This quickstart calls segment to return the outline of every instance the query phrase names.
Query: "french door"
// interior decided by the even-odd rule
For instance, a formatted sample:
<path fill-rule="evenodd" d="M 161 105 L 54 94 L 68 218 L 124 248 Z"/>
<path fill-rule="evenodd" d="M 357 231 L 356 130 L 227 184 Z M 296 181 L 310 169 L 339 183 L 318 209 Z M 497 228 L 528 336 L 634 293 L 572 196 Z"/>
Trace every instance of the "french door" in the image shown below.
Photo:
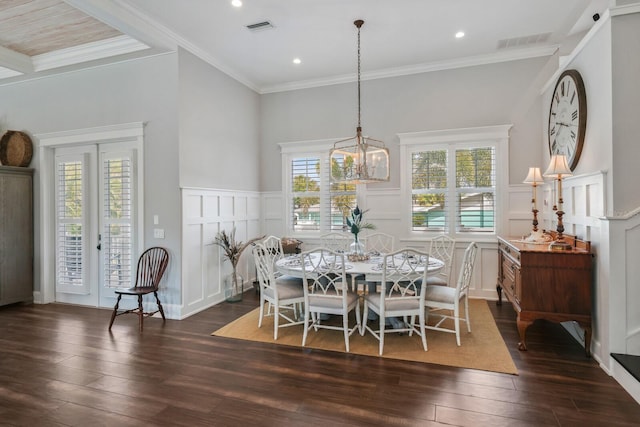
<path fill-rule="evenodd" d="M 139 235 L 139 190 L 137 148 L 134 142 L 113 142 L 55 148 L 53 158 L 55 220 L 54 224 L 55 266 L 55 301 L 100 307 L 113 307 L 115 288 L 132 286 L 140 243 Z"/>

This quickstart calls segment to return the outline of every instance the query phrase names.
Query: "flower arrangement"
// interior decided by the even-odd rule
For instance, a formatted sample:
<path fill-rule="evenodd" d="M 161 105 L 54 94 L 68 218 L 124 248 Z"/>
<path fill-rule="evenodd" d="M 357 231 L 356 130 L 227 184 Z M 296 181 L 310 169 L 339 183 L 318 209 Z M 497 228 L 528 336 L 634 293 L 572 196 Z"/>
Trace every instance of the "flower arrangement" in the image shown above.
<path fill-rule="evenodd" d="M 361 211 L 357 205 L 356 208 L 351 211 L 350 217 L 347 217 L 346 220 L 347 224 L 350 228 L 351 233 L 354 234 L 355 242 L 358 242 L 358 234 L 364 229 L 375 229 L 375 225 L 364 221 L 364 215 L 368 210 Z"/>
<path fill-rule="evenodd" d="M 225 253 L 225 258 L 230 261 L 235 271 L 242 252 L 251 244 L 258 240 L 262 239 L 262 237 L 253 238 L 245 243 L 236 241 L 235 236 L 236 230 L 234 226 L 232 231 L 228 233 L 224 230 L 218 232 L 214 240 L 214 243 L 223 249 Z"/>
<path fill-rule="evenodd" d="M 235 234 L 236 230 L 235 226 L 229 234 L 224 230 L 218 232 L 214 239 L 214 244 L 222 248 L 225 254 L 225 258 L 229 260 L 232 265 L 233 270 L 232 274 L 225 279 L 225 281 L 229 280 L 230 284 L 226 285 L 225 290 L 225 294 L 227 302 L 236 302 L 242 300 L 243 282 L 242 278 L 237 273 L 237 265 L 243 251 L 250 245 L 256 241 L 262 239 L 264 236 L 251 239 L 245 243 L 236 241 Z"/>

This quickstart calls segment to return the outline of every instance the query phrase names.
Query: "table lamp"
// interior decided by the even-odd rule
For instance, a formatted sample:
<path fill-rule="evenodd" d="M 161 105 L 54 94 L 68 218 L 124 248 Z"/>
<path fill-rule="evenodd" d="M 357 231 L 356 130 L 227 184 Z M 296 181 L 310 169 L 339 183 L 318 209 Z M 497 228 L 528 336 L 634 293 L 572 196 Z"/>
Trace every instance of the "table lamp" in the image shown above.
<path fill-rule="evenodd" d="M 563 209 L 562 186 L 562 178 L 573 175 L 567 163 L 566 155 L 552 155 L 549 165 L 543 176 L 552 177 L 557 180 L 557 209 L 556 213 L 558 217 L 557 229 L 557 239 L 549 245 L 550 250 L 570 250 L 573 248 L 569 243 L 565 242 L 563 234 L 564 230 L 562 219 L 564 214 Z"/>
<path fill-rule="evenodd" d="M 543 235 L 542 231 L 538 230 L 538 220 L 537 216 L 538 212 L 537 205 L 537 186 L 545 182 L 541 173 L 540 168 L 536 167 L 530 167 L 528 174 L 523 182 L 523 183 L 532 185 L 532 198 L 533 228 L 531 233 L 528 237 L 524 239 L 527 242 L 542 242 L 546 241 Z"/>

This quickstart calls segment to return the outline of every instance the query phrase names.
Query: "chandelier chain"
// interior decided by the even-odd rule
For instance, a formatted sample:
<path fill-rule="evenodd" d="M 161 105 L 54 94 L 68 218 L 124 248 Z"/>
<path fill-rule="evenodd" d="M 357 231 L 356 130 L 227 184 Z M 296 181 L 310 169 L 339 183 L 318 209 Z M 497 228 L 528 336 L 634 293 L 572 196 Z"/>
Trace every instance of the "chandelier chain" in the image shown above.
<path fill-rule="evenodd" d="M 361 61 L 360 56 L 361 58 L 360 41 L 360 28 L 362 24 L 357 26 L 358 30 L 357 41 L 357 82 L 358 104 L 358 128 L 361 128 L 361 90 L 360 86 L 361 74 Z"/>

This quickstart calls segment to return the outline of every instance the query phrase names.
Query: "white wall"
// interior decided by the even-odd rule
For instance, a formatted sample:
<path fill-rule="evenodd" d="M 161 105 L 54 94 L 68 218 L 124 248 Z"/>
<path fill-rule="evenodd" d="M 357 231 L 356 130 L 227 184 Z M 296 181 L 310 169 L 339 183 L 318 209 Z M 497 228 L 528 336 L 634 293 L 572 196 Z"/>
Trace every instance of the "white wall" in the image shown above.
<path fill-rule="evenodd" d="M 538 97 L 529 97 L 531 85 L 545 69 L 549 58 L 530 59 L 362 82 L 362 124 L 364 133 L 377 139 L 382 139 L 390 149 L 391 165 L 391 182 L 384 184 L 375 184 L 376 188 L 400 188 L 398 133 L 506 124 L 513 123 L 509 166 L 510 183 L 521 183 L 530 165 L 542 163 L 541 140 L 542 116 Z M 357 122 L 357 86 L 353 83 L 261 95 L 261 191 L 281 191 L 280 154 L 277 144 L 283 142 L 348 137 L 354 135 Z"/>
<path fill-rule="evenodd" d="M 193 55 L 181 49 L 179 53 L 179 93 L 180 183 L 181 187 L 195 187 L 225 189 L 252 190 L 259 190 L 258 134 L 259 128 L 259 95 Z"/>
<path fill-rule="evenodd" d="M 178 153 L 177 74 L 177 55 L 169 54 L 37 79 L 0 87 L 0 120 L 3 129 L 15 129 L 37 134 L 136 122 L 147 123 L 144 130 L 145 176 L 145 246 L 160 245 L 167 247 L 171 255 L 163 301 L 166 305 L 180 304 L 180 199 L 177 162 Z M 165 240 L 153 239 L 153 214 L 159 215 L 160 225 L 154 226 L 165 228 Z M 53 214 L 39 212 L 40 187 L 35 186 L 35 224 L 39 223 L 41 215 Z M 40 253 L 36 250 L 35 256 L 36 292 L 42 288 L 39 278 Z M 39 160 L 36 154 L 31 164 L 36 170 L 35 183 L 39 182 Z M 39 247 L 39 231 L 37 227 L 35 247 Z"/>
<path fill-rule="evenodd" d="M 640 13 L 612 17 L 612 61 L 614 65 L 612 73 L 612 90 L 613 94 L 612 117 L 613 140 L 612 149 L 612 180 L 611 184 L 612 190 L 613 212 L 619 214 L 628 212 L 640 206 L 640 192 L 637 187 L 640 180 L 640 170 L 638 163 L 640 156 L 640 122 L 639 118 L 640 104 L 640 85 L 638 81 L 640 74 Z"/>
<path fill-rule="evenodd" d="M 244 241 L 259 236 L 260 228 L 259 164 L 259 95 L 188 52 L 181 49 L 179 53 L 179 154 L 182 219 L 182 303 L 177 317 L 183 318 L 224 300 L 222 279 L 231 269 L 229 263 L 224 261 L 217 247 L 212 244 L 215 234 L 222 230 L 231 231 L 235 226 L 237 240 Z M 255 277 L 250 250 L 241 259 L 238 270 L 249 286 Z"/>

